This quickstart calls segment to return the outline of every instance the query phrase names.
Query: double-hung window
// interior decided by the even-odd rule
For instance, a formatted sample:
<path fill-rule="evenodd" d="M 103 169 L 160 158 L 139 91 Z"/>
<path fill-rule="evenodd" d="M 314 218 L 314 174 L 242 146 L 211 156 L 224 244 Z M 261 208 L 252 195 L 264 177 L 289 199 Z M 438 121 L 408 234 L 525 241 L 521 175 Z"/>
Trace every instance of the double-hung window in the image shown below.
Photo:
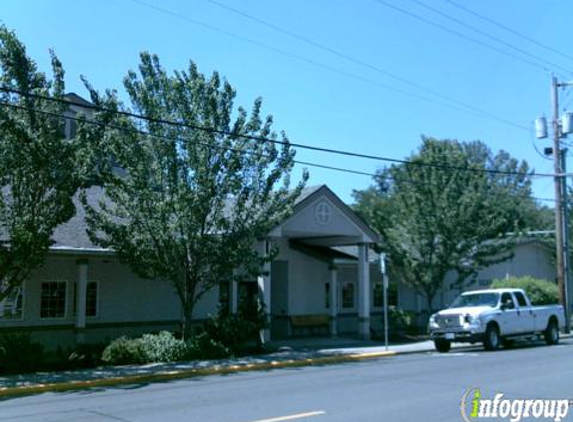
<path fill-rule="evenodd" d="M 41 283 L 40 312 L 40 318 L 65 318 L 66 314 L 66 310 L 67 282 L 63 281 L 46 281 Z"/>
<path fill-rule="evenodd" d="M 24 286 L 19 286 L 14 288 L 7 297 L 0 301 L 0 320 L 22 320 L 23 318 Z"/>

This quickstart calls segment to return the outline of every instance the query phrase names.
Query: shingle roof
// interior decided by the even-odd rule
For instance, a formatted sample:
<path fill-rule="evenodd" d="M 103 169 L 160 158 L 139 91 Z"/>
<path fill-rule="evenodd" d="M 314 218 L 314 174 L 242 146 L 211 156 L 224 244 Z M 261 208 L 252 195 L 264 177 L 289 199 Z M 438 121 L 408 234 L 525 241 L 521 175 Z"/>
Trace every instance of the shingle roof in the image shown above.
<path fill-rule="evenodd" d="M 86 214 L 84 209 L 79 199 L 79 193 L 74 198 L 74 203 L 76 207 L 76 214 L 67 222 L 57 227 L 52 238 L 54 242 L 51 249 L 76 249 L 105 250 L 91 242 L 86 232 L 87 226 L 85 218 Z M 97 204 L 103 195 L 103 189 L 100 187 L 92 187 L 86 190 L 87 199 L 90 204 Z"/>
<path fill-rule="evenodd" d="M 76 214 L 67 222 L 57 227 L 52 238 L 54 242 L 52 246 L 52 250 L 72 250 L 70 249 L 97 251 L 104 251 L 106 250 L 92 243 L 86 231 L 87 227 L 85 210 L 82 205 L 79 199 L 79 193 L 74 198 L 74 203 L 76 207 Z M 103 198 L 103 188 L 99 187 L 92 187 L 86 190 L 87 199 L 90 204 L 95 205 Z M 305 187 L 296 202 L 300 202 L 323 186 L 314 186 L 312 187 Z"/>

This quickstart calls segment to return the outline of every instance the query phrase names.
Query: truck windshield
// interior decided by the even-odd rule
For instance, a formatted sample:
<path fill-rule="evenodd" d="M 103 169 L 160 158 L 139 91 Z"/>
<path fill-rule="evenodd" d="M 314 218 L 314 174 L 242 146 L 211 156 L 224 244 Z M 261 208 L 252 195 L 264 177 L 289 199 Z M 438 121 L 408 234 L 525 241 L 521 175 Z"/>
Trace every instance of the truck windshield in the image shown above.
<path fill-rule="evenodd" d="M 458 296 L 454 302 L 452 303 L 451 308 L 467 307 L 480 306 L 486 306 L 493 307 L 497 306 L 499 298 L 499 293 L 475 293 L 473 294 L 465 294 Z"/>

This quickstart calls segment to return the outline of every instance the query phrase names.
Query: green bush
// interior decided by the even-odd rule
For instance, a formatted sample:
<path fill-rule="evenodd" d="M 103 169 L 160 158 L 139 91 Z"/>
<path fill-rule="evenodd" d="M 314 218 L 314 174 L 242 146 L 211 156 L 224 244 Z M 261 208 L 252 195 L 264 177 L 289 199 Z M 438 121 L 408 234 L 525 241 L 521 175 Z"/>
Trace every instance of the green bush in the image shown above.
<path fill-rule="evenodd" d="M 519 288 L 524 290 L 529 297 L 533 305 L 545 305 L 558 303 L 559 299 L 559 291 L 556 284 L 546 280 L 527 277 L 514 277 L 498 280 L 494 280 L 491 286 L 493 288 Z"/>
<path fill-rule="evenodd" d="M 105 349 L 102 354 L 101 360 L 106 363 L 115 365 L 130 364 L 139 364 L 161 362 L 173 362 L 185 359 L 189 354 L 188 348 L 184 341 L 174 337 L 172 333 L 165 331 L 155 334 L 145 334 L 141 337 L 137 338 L 128 338 L 123 336 L 111 342 Z"/>
<path fill-rule="evenodd" d="M 97 366 L 102 363 L 101 359 L 102 353 L 106 347 L 106 343 L 81 343 L 69 348 L 65 348 L 58 347 L 57 351 L 51 354 L 53 355 L 50 368 L 56 370 L 62 370 L 92 368 Z"/>
<path fill-rule="evenodd" d="M 186 357 L 189 359 L 220 359 L 228 357 L 232 354 L 231 350 L 224 345 L 219 341 L 211 337 L 207 332 L 204 332 L 195 336 L 191 340 L 187 342 L 187 353 Z"/>
<path fill-rule="evenodd" d="M 157 334 L 145 334 L 137 341 L 140 341 L 145 360 L 149 362 L 173 362 L 181 360 L 185 358 L 187 354 L 187 348 L 185 342 L 182 340 L 175 338 L 171 332 L 163 331 Z"/>
<path fill-rule="evenodd" d="M 111 342 L 105 349 L 102 354 L 101 360 L 106 363 L 114 365 L 137 364 L 147 363 L 142 342 L 138 339 L 133 339 L 123 336 Z"/>
<path fill-rule="evenodd" d="M 204 325 L 204 333 L 216 343 L 218 343 L 228 350 L 233 355 L 240 354 L 248 348 L 249 344 L 258 342 L 260 330 L 264 329 L 267 324 L 267 320 L 266 313 L 263 307 L 257 304 L 250 306 L 242 305 L 236 314 L 231 314 L 222 311 L 215 317 L 210 317 Z"/>
<path fill-rule="evenodd" d="M 16 334 L 8 334 L 0 336 L 0 373 L 20 373 L 33 372 L 42 368 L 45 363 L 44 347 L 40 344 L 32 341 L 30 335 L 26 334 L 18 333 Z"/>
<path fill-rule="evenodd" d="M 404 310 L 396 306 L 389 306 L 388 310 L 388 314 L 389 330 L 397 332 L 404 332 L 408 330 L 412 325 L 413 320 L 412 313 Z"/>
<path fill-rule="evenodd" d="M 165 331 L 158 334 L 145 334 L 141 337 L 135 338 L 120 337 L 109 344 L 102 353 L 101 360 L 106 363 L 114 365 L 131 364 L 139 364 L 157 362 L 172 362 L 187 359 L 219 359 L 244 353 L 250 345 L 258 343 L 260 329 L 265 328 L 267 321 L 266 314 L 263 308 L 257 305 L 255 306 L 241 306 L 237 314 L 231 314 L 222 311 L 215 317 L 211 317 L 204 325 L 202 331 L 187 342 L 176 338 L 170 333 Z"/>

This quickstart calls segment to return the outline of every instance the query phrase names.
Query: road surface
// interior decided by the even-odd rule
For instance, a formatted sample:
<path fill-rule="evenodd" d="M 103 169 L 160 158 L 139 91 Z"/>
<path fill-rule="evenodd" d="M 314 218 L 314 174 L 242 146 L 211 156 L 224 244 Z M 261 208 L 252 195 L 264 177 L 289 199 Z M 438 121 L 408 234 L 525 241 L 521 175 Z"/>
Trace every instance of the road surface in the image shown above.
<path fill-rule="evenodd" d="M 409 421 L 462 421 L 460 410 L 461 396 L 470 388 L 481 388 L 482 397 L 492 398 L 499 391 L 509 398 L 546 398 L 573 399 L 573 338 L 551 347 L 541 345 L 520 347 L 496 352 L 486 352 L 480 349 L 445 354 L 429 353 L 406 355 L 346 364 L 262 371 L 149 384 L 66 393 L 51 393 L 0 401 L 0 422 L 74 422 L 79 421 L 118 422 L 269 422 L 298 421 L 302 422 Z M 565 420 L 573 421 L 573 406 Z"/>

